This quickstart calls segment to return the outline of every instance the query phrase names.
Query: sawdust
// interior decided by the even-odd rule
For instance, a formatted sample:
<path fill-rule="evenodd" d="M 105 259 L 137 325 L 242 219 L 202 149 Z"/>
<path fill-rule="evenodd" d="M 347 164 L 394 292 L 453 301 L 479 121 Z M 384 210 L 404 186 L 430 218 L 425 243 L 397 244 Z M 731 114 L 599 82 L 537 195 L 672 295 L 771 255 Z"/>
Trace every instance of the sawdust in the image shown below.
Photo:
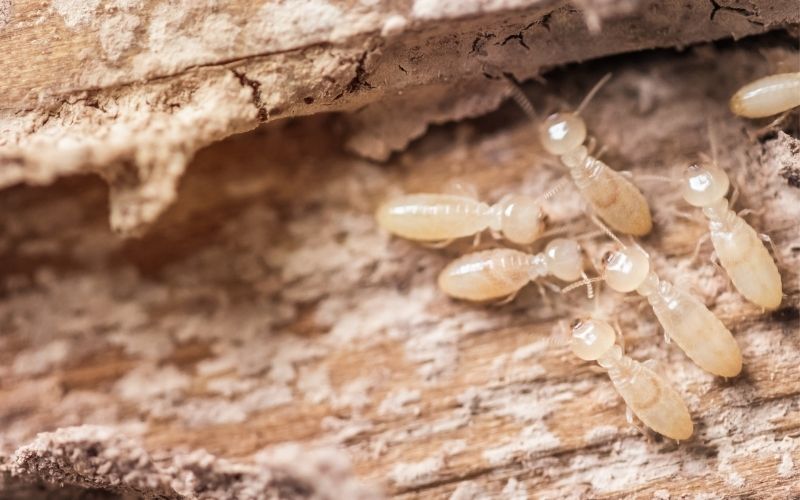
<path fill-rule="evenodd" d="M 0 0 L 0 31 L 11 21 L 13 4 L 12 4 L 11 0 Z"/>
<path fill-rule="evenodd" d="M 52 0 L 52 8 L 62 17 L 63 21 L 67 27 L 73 30 L 82 26 L 90 23 L 94 16 L 94 14 L 100 4 L 100 0 Z"/>

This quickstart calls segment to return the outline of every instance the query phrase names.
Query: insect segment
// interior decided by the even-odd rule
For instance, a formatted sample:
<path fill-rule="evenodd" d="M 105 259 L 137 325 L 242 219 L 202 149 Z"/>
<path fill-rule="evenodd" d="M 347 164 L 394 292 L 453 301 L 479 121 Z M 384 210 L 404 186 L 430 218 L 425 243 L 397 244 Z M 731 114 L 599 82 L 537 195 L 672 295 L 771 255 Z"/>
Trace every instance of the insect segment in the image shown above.
<path fill-rule="evenodd" d="M 565 288 L 563 294 L 590 281 L 605 281 L 613 290 L 624 293 L 636 292 L 646 298 L 665 332 L 666 340 L 673 339 L 691 360 L 703 369 L 713 374 L 725 377 L 734 377 L 740 373 L 742 365 L 741 353 L 738 344 L 724 324 L 698 299 L 661 279 L 651 269 L 649 256 L 638 246 L 626 247 L 614 236 L 621 249 L 605 254 L 603 261 L 602 277 L 579 281 Z"/>
<path fill-rule="evenodd" d="M 734 114 L 748 118 L 760 118 L 782 113 L 800 105 L 800 72 L 792 72 L 768 76 L 757 80 L 742 87 L 730 99 L 730 109 Z"/>
<path fill-rule="evenodd" d="M 618 392 L 632 412 L 648 427 L 669 438 L 680 440 L 688 439 L 693 434 L 693 424 L 686 405 L 680 396 L 667 380 L 643 364 L 625 355 L 622 348 L 617 344 L 615 330 L 606 322 L 598 319 L 576 320 L 572 325 L 570 346 L 574 354 L 584 361 L 595 361 L 608 372 L 609 377 Z"/>
<path fill-rule="evenodd" d="M 521 195 L 508 195 L 492 206 L 466 195 L 421 193 L 400 196 L 385 203 L 378 209 L 376 217 L 380 226 L 392 233 L 405 238 L 425 242 L 448 242 L 454 239 L 478 234 L 489 228 L 497 238 L 501 236 L 516 244 L 524 245 L 531 244 L 544 233 L 546 217 L 540 206 L 549 193 L 537 198 Z"/>
<path fill-rule="evenodd" d="M 519 290 L 529 282 L 551 275 L 564 281 L 574 281 L 583 275 L 583 261 L 579 245 L 574 240 L 558 238 L 551 241 L 541 253 L 534 255 L 511 249 L 495 249 L 476 252 L 465 255 L 453 261 L 439 274 L 438 283 L 441 290 L 451 297 L 473 301 L 485 301 L 503 298 L 512 299 Z"/>
<path fill-rule="evenodd" d="M 729 208 L 729 202 L 725 197 L 729 187 L 729 180 L 727 174 L 713 162 L 705 160 L 691 165 L 684 172 L 682 192 L 684 198 L 689 204 L 702 209 L 709 222 L 710 236 L 718 259 L 728 274 L 737 290 L 748 300 L 768 310 L 777 309 L 782 301 L 782 286 L 781 277 L 776 265 L 757 233 L 748 223 Z"/>
<path fill-rule="evenodd" d="M 652 217 L 646 200 L 638 188 L 621 174 L 611 169 L 603 162 L 592 155 L 592 151 L 584 145 L 587 138 L 587 127 L 580 114 L 603 84 L 611 77 L 610 73 L 597 83 L 574 112 L 558 112 L 547 117 L 539 126 L 539 137 L 542 145 L 547 152 L 560 158 L 563 165 L 569 169 L 570 175 L 583 196 L 595 211 L 611 228 L 622 233 L 640 236 L 650 233 L 652 226 Z M 512 96 L 523 109 L 531 116 L 535 116 L 532 106 L 520 89 L 512 83 Z"/>

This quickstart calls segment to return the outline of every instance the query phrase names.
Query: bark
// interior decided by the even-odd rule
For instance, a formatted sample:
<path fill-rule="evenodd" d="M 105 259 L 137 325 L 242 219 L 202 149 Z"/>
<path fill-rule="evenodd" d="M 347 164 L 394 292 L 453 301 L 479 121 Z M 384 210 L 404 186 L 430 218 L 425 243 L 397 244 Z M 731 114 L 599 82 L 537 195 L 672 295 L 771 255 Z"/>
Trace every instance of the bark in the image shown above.
<path fill-rule="evenodd" d="M 556 65 L 617 53 L 757 33 L 797 21 L 796 5 L 768 1 L 744 7 L 705 3 L 519 2 L 419 2 L 351 8 L 309 1 L 302 17 L 284 3 L 237 2 L 219 6 L 118 2 L 101 6 L 74 2 L 0 4 L 0 44 L 23 47 L 0 63 L 8 89 L 1 99 L 0 212 L 0 467 L 6 474 L 0 492 L 35 497 L 49 483 L 77 488 L 60 494 L 128 494 L 182 498 L 372 498 L 382 496 L 444 498 L 760 496 L 799 496 L 800 371 L 800 312 L 800 165 L 797 115 L 757 139 L 758 124 L 734 118 L 727 109 L 727 97 L 743 83 L 776 70 L 771 60 L 792 60 L 797 43 L 783 32 L 732 42 L 696 45 L 685 51 L 647 51 L 551 70 Z M 389 237 L 377 228 L 371 213 L 383 198 L 399 191 L 439 191 L 453 178 L 471 182 L 488 202 L 512 191 L 539 195 L 563 174 L 536 143 L 532 124 L 513 105 L 499 106 L 507 90 L 495 76 L 504 70 L 524 79 L 546 71 L 546 81 L 525 86 L 538 111 L 574 106 L 605 72 L 615 74 L 584 113 L 591 133 L 607 148 L 604 158 L 613 168 L 632 171 L 654 210 L 656 229 L 643 242 L 661 276 L 691 289 L 729 326 L 742 347 L 746 370 L 730 382 L 716 379 L 698 370 L 673 344 L 665 344 L 652 313 L 640 303 L 602 288 L 597 307 L 578 290 L 565 297 L 529 286 L 510 305 L 480 306 L 448 300 L 435 287 L 436 274 L 450 259 L 473 248 L 465 241 L 437 251 Z M 690 261 L 706 225 L 667 182 L 648 180 L 646 174 L 673 176 L 690 157 L 709 150 L 709 121 L 720 161 L 741 191 L 736 208 L 750 208 L 749 222 L 773 238 L 787 295 L 780 310 L 766 314 L 744 301 L 710 262 L 708 244 Z M 563 343 L 562 322 L 591 312 L 618 320 L 632 358 L 653 359 L 685 398 L 695 420 L 695 437 L 680 445 L 640 434 L 625 422 L 624 405 L 604 375 L 574 357 Z M 591 232 L 576 191 L 569 188 L 546 205 L 552 225 L 579 234 Z M 608 243 L 599 237 L 583 239 L 588 256 L 597 261 Z M 275 123 L 204 146 L 268 120 Z M 47 40 L 48 52 L 22 41 Z"/>

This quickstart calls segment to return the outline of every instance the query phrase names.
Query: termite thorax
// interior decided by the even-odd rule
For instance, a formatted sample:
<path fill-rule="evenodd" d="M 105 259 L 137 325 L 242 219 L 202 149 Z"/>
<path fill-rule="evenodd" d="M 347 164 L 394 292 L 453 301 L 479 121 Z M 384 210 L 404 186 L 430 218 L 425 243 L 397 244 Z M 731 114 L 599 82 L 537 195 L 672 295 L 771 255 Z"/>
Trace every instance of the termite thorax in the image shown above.
<path fill-rule="evenodd" d="M 737 219 L 736 213 L 729 209 L 729 201 L 725 198 L 721 198 L 710 205 L 703 208 L 703 212 L 710 222 L 711 229 L 717 231 L 729 231 L 733 229 Z"/>
<path fill-rule="evenodd" d="M 497 233 L 498 233 L 502 230 L 503 212 L 505 207 L 503 203 L 498 202 L 490 207 L 487 206 L 485 213 L 488 219 L 488 225 L 489 229 Z"/>
<path fill-rule="evenodd" d="M 561 156 L 562 164 L 567 167 L 572 178 L 579 186 L 596 176 L 602 168 L 603 163 L 590 155 L 586 147 L 581 145 L 568 152 Z"/>
<path fill-rule="evenodd" d="M 550 272 L 545 254 L 540 252 L 539 254 L 531 255 L 530 260 L 529 276 L 531 281 L 533 281 L 539 278 L 550 274 Z"/>
<path fill-rule="evenodd" d="M 597 363 L 602 367 L 610 372 L 615 368 L 619 368 L 624 358 L 622 349 L 619 345 L 615 344 L 608 349 L 597 359 Z"/>
<path fill-rule="evenodd" d="M 637 293 L 649 299 L 655 295 L 659 293 L 662 283 L 656 273 L 651 271 L 648 274 L 642 282 L 636 289 Z"/>

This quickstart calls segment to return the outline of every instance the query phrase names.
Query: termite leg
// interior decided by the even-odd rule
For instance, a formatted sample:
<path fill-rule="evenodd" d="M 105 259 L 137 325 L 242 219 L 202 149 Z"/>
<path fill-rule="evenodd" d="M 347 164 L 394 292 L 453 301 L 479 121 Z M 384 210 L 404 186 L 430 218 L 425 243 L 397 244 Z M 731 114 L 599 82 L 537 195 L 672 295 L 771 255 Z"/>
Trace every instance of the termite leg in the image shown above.
<path fill-rule="evenodd" d="M 603 155 L 607 150 L 607 146 L 605 145 L 604 145 L 600 147 L 600 148 L 594 156 L 594 157 L 596 160 L 600 160 Z"/>
<path fill-rule="evenodd" d="M 470 182 L 458 180 L 451 180 L 445 185 L 442 193 L 467 197 L 473 199 L 478 199 L 478 192 L 476 186 Z"/>
<path fill-rule="evenodd" d="M 763 241 L 768 244 L 779 266 L 783 268 L 783 262 L 781 256 L 778 252 L 771 237 L 764 233 L 759 233 L 759 238 Z"/>
<path fill-rule="evenodd" d="M 562 290 L 563 289 L 556 284 L 546 279 L 541 279 L 537 281 L 537 282 L 549 289 L 550 289 L 551 292 L 558 293 L 560 294 Z"/>
<path fill-rule="evenodd" d="M 716 269 L 720 273 L 726 278 L 726 287 L 727 291 L 731 291 L 731 280 L 729 276 L 720 263 L 718 256 L 714 250 L 710 256 L 710 260 L 712 264 Z"/>
<path fill-rule="evenodd" d="M 599 375 L 607 375 L 607 371 L 603 368 L 597 365 L 592 365 L 588 367 L 588 368 L 591 373 Z"/>
<path fill-rule="evenodd" d="M 704 218 L 696 213 L 679 210 L 673 207 L 669 207 L 671 208 L 666 209 L 667 213 L 671 214 L 675 217 L 684 219 L 690 222 L 697 224 L 703 224 L 706 222 Z"/>
<path fill-rule="evenodd" d="M 455 239 L 447 239 L 449 240 L 444 240 L 436 242 L 424 242 L 420 245 L 430 248 L 435 249 L 439 249 L 444 248 L 451 244 L 454 240 Z"/>
<path fill-rule="evenodd" d="M 648 359 L 642 363 L 645 367 L 659 374 L 661 374 L 661 368 L 659 363 L 654 359 Z"/>
<path fill-rule="evenodd" d="M 702 290 L 698 288 L 697 283 L 692 279 L 691 275 L 685 274 L 676 278 L 674 284 L 675 288 L 679 289 L 696 296 L 707 296 Z"/>
<path fill-rule="evenodd" d="M 755 132 L 750 132 L 749 134 L 751 140 L 756 140 L 771 132 L 776 128 L 791 114 L 792 110 L 785 111 L 781 114 L 774 120 L 765 126 L 756 130 Z"/>
<path fill-rule="evenodd" d="M 650 435 L 637 423 L 638 417 L 637 419 L 630 407 L 626 405 L 626 420 L 629 425 L 633 427 L 641 434 L 646 438 L 650 439 Z"/>
<path fill-rule="evenodd" d="M 473 241 L 473 247 L 476 247 L 480 245 L 482 232 L 483 231 L 476 233 L 474 238 Z"/>
<path fill-rule="evenodd" d="M 535 284 L 540 295 L 541 295 L 542 301 L 546 303 L 546 305 L 548 308 L 551 306 L 549 298 L 543 285 L 543 284 L 536 280 Z"/>
<path fill-rule="evenodd" d="M 493 303 L 496 306 L 501 306 L 507 304 L 511 302 L 515 299 L 519 292 L 519 290 L 516 290 L 507 297 L 498 302 Z"/>
<path fill-rule="evenodd" d="M 734 207 L 736 202 L 738 199 L 740 193 L 738 185 L 738 183 L 731 181 L 730 181 L 733 187 L 731 195 L 729 199 L 729 207 Z"/>
<path fill-rule="evenodd" d="M 671 339 L 667 331 L 665 330 L 663 335 L 665 343 L 665 344 L 669 345 L 671 343 Z"/>
<path fill-rule="evenodd" d="M 586 146 L 587 150 L 589 156 L 592 156 L 597 146 L 597 141 L 595 137 L 590 135 L 587 140 Z"/>
<path fill-rule="evenodd" d="M 694 263 L 698 257 L 701 249 L 704 244 L 710 240 L 710 233 L 706 232 L 699 238 L 691 257 L 690 261 L 690 265 Z"/>
<path fill-rule="evenodd" d="M 617 341 L 621 347 L 623 354 L 626 350 L 626 344 L 625 337 L 621 334 L 622 331 L 619 323 L 618 318 L 614 318 L 613 324 L 615 331 Z"/>

